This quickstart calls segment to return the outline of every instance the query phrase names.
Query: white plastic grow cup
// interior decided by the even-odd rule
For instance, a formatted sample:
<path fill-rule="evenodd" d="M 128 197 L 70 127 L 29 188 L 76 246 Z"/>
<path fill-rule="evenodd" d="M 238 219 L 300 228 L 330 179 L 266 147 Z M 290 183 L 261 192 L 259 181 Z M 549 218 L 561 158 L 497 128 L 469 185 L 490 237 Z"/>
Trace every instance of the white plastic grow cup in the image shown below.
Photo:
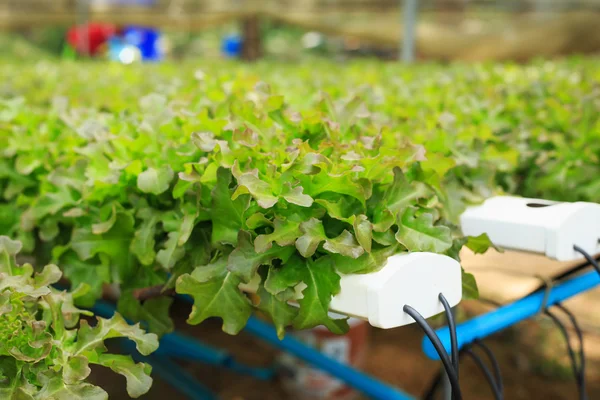
<path fill-rule="evenodd" d="M 461 267 L 457 261 L 447 256 L 433 253 L 417 252 L 400 254 L 389 257 L 382 269 L 371 274 L 356 274 L 341 276 L 341 292 L 333 298 L 330 305 L 330 310 L 368 320 L 372 326 L 387 329 L 414 323 L 413 319 L 403 311 L 403 306 L 407 304 L 418 310 L 426 319 L 445 310 L 439 300 L 439 294 L 443 293 L 450 305 L 454 306 L 460 302 L 462 295 Z"/>
<path fill-rule="evenodd" d="M 500 196 L 488 199 L 483 204 L 469 208 L 461 217 L 461 226 L 464 234 L 475 236 L 486 232 L 494 244 L 505 248 L 544 254 L 548 257 L 561 261 L 568 261 L 580 259 L 581 255 L 572 248 L 575 244 L 592 255 L 600 252 L 600 205 L 595 203 L 579 202 L 568 203 L 564 202 L 556 202 L 539 199 Z"/>
<path fill-rule="evenodd" d="M 410 305 L 427 318 L 445 311 L 439 300 L 439 294 L 443 293 L 451 307 L 458 304 L 462 297 L 462 276 L 460 264 L 456 260 L 444 255 L 425 252 L 397 254 L 390 257 L 379 271 L 367 274 L 358 274 L 342 275 L 340 283 L 341 288 L 340 293 L 334 296 L 330 304 L 330 310 L 341 314 L 366 320 L 373 326 L 388 329 L 414 323 L 413 319 L 403 311 L 404 305 Z M 248 284 L 243 284 L 239 286 L 243 291 L 255 293 L 259 283 L 258 278 Z M 305 285 L 301 283 L 296 287 L 297 299 L 301 298 Z"/>

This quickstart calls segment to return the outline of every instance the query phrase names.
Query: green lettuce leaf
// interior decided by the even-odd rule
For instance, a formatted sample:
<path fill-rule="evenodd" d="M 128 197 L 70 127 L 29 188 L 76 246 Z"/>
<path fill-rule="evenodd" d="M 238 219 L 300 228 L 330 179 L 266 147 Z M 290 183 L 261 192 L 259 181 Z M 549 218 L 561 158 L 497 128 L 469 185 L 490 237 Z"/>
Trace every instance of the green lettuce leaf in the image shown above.
<path fill-rule="evenodd" d="M 178 278 L 176 288 L 178 293 L 190 295 L 194 300 L 192 311 L 187 322 L 195 326 L 210 317 L 220 317 L 223 321 L 223 331 L 230 334 L 237 334 L 244 326 L 252 312 L 251 303 L 239 288 L 241 280 L 236 274 L 227 270 L 227 261 L 224 257 L 207 268 L 199 267 L 191 274 L 184 274 Z M 210 273 L 206 273 L 206 269 L 210 269 Z"/>
<path fill-rule="evenodd" d="M 451 231 L 448 227 L 439 225 L 434 225 L 433 216 L 428 213 L 423 213 L 417 217 L 415 213 L 417 210 L 408 208 L 404 211 L 402 215 L 398 217 L 398 230 L 395 236 L 399 243 L 403 245 L 410 251 L 418 251 L 442 253 L 449 249 L 452 245 L 452 238 Z"/>

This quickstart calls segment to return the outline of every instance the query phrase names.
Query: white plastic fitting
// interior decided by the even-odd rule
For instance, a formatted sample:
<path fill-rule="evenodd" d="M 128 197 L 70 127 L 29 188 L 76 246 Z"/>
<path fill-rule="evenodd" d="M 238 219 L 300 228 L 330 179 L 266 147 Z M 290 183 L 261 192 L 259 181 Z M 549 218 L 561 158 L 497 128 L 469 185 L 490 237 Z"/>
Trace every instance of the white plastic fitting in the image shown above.
<path fill-rule="evenodd" d="M 518 197 L 500 196 L 487 199 L 482 205 L 471 207 L 460 217 L 462 231 L 466 235 L 476 236 L 486 232 L 494 244 L 505 248 L 544 254 L 548 257 L 561 261 L 569 261 L 582 258 L 581 254 L 572 249 L 575 244 L 592 255 L 600 252 L 600 204 L 581 202 L 569 203 Z"/>
<path fill-rule="evenodd" d="M 462 297 L 462 279 L 460 263 L 448 256 L 432 253 L 418 252 L 400 254 L 389 257 L 383 268 L 376 272 L 368 274 L 355 274 L 341 276 L 341 292 L 333 298 L 330 304 L 330 310 L 344 314 L 368 320 L 372 326 L 387 329 L 414 323 L 413 319 L 403 311 L 404 305 L 410 305 L 426 318 L 445 311 L 438 297 L 441 292 L 452 307 L 458 304 Z"/>
<path fill-rule="evenodd" d="M 367 274 L 358 274 L 342 275 L 340 282 L 341 292 L 332 298 L 329 311 L 366 320 L 373 326 L 385 329 L 393 328 L 414 323 L 413 319 L 403 311 L 403 307 L 408 304 L 417 310 L 423 317 L 428 318 L 445 311 L 439 299 L 439 294 L 443 293 L 451 307 L 458 304 L 462 297 L 462 274 L 460 265 L 456 260 L 444 255 L 425 252 L 395 254 L 390 257 L 379 271 Z M 249 292 L 256 292 L 259 282 L 255 280 L 247 284 L 240 285 L 240 289 Z M 307 286 L 301 283 L 296 287 L 297 299 L 302 297 L 301 291 Z"/>

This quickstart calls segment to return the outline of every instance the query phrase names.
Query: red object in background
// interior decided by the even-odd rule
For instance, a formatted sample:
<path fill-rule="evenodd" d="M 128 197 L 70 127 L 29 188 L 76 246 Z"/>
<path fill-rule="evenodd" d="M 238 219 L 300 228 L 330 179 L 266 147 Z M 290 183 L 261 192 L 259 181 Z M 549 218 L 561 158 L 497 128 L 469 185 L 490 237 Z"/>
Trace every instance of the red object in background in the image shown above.
<path fill-rule="evenodd" d="M 67 34 L 67 41 L 78 53 L 94 55 L 98 53 L 102 45 L 111 37 L 119 34 L 119 29 L 115 24 L 91 23 L 83 26 L 76 26 L 70 29 Z"/>

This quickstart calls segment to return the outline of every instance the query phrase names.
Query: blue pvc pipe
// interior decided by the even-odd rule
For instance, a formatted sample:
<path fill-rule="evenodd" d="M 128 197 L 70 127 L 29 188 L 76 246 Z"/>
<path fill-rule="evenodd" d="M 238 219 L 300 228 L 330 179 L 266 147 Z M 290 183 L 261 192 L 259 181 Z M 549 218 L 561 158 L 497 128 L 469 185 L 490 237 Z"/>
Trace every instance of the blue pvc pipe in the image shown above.
<path fill-rule="evenodd" d="M 94 314 L 103 318 L 110 318 L 115 314 L 116 310 L 114 306 L 107 302 L 102 300 L 98 300 L 91 308 L 91 310 Z"/>
<path fill-rule="evenodd" d="M 245 332 L 249 333 L 283 351 L 291 354 L 311 365 L 326 372 L 365 394 L 373 399 L 390 400 L 415 400 L 411 396 L 400 391 L 349 366 L 332 359 L 311 347 L 288 335 L 281 340 L 278 337 L 274 327 L 252 316 L 251 315 L 244 329 Z M 193 299 L 185 294 L 177 296 L 189 303 L 193 303 Z"/>
<path fill-rule="evenodd" d="M 231 357 L 227 352 L 210 347 L 192 338 L 176 333 L 164 334 L 160 339 L 160 345 L 158 350 L 158 354 L 190 361 L 196 361 L 214 365 L 225 365 Z"/>
<path fill-rule="evenodd" d="M 155 373 L 177 390 L 191 400 L 216 400 L 219 398 L 209 390 L 210 389 L 199 383 L 197 379 L 184 369 L 172 361 L 168 357 L 153 355 L 144 357 L 137 354 L 133 357 L 137 360 L 150 364 L 152 367 L 152 372 Z M 134 348 L 132 353 L 137 353 Z"/>
<path fill-rule="evenodd" d="M 213 365 L 221 365 L 226 364 L 227 360 L 230 356 L 225 352 L 205 345 L 191 338 L 175 333 L 169 333 L 161 337 L 159 349 L 157 349 L 156 354 L 182 358 L 190 360 L 198 361 Z M 102 300 L 98 300 L 91 309 L 95 314 L 105 318 L 111 318 L 116 311 L 114 306 L 107 302 Z"/>
<path fill-rule="evenodd" d="M 262 380 L 267 380 L 272 378 L 275 372 L 273 368 L 265 368 L 251 367 L 238 363 L 229 353 L 204 344 L 194 338 L 174 332 L 161 336 L 159 348 L 152 355 L 165 356 L 191 361 L 201 362 L 206 364 L 219 366 Z M 110 318 L 115 312 L 115 307 L 106 301 L 98 300 L 92 308 L 95 314 L 105 318 Z"/>
<path fill-rule="evenodd" d="M 478 339 L 482 339 L 534 316 L 539 313 L 546 293 L 542 290 L 514 302 L 472 319 L 457 326 L 457 337 L 459 349 Z M 545 304 L 549 307 L 595 287 L 600 284 L 600 276 L 595 270 L 568 280 L 553 287 Z M 439 357 L 428 337 L 424 337 L 422 345 L 424 353 L 431 359 L 439 361 Z M 451 347 L 448 326 L 435 331 L 449 354 Z"/>
<path fill-rule="evenodd" d="M 250 317 L 244 330 L 249 333 L 269 343 L 275 347 L 289 353 L 343 381 L 350 386 L 360 391 L 373 399 L 390 400 L 414 400 L 412 397 L 349 366 L 343 364 L 328 357 L 316 350 L 306 345 L 289 335 L 280 340 L 277 336 L 275 329 L 268 324 L 254 317 Z"/>
<path fill-rule="evenodd" d="M 242 374 L 248 375 L 261 380 L 270 380 L 275 374 L 274 368 L 266 368 L 250 367 L 239 363 L 228 353 L 203 344 L 194 338 L 175 333 L 171 333 L 163 336 L 160 341 L 160 345 L 157 353 L 182 360 L 202 362 L 207 364 L 220 366 Z"/>
<path fill-rule="evenodd" d="M 317 368 L 322 370 L 343 381 L 350 386 L 362 392 L 373 399 L 390 400 L 414 400 L 413 397 L 398 390 L 351 367 L 334 360 L 288 335 L 282 341 L 278 338 L 275 330 L 272 326 L 251 316 L 244 330 L 249 333 L 269 343 L 273 346 L 289 353 Z M 98 301 L 93 308 L 96 314 L 107 318 L 113 315 L 115 311 L 114 307 L 105 301 Z M 177 338 L 167 338 L 169 349 L 175 349 L 179 343 Z M 194 301 L 187 296 L 179 296 L 190 303 Z M 172 336 L 177 334 L 172 333 L 164 336 L 161 341 L 161 346 L 165 336 Z M 167 368 L 155 371 L 162 376 L 163 371 Z M 190 344 L 184 340 L 181 344 Z M 164 357 L 159 356 L 162 360 Z"/>

